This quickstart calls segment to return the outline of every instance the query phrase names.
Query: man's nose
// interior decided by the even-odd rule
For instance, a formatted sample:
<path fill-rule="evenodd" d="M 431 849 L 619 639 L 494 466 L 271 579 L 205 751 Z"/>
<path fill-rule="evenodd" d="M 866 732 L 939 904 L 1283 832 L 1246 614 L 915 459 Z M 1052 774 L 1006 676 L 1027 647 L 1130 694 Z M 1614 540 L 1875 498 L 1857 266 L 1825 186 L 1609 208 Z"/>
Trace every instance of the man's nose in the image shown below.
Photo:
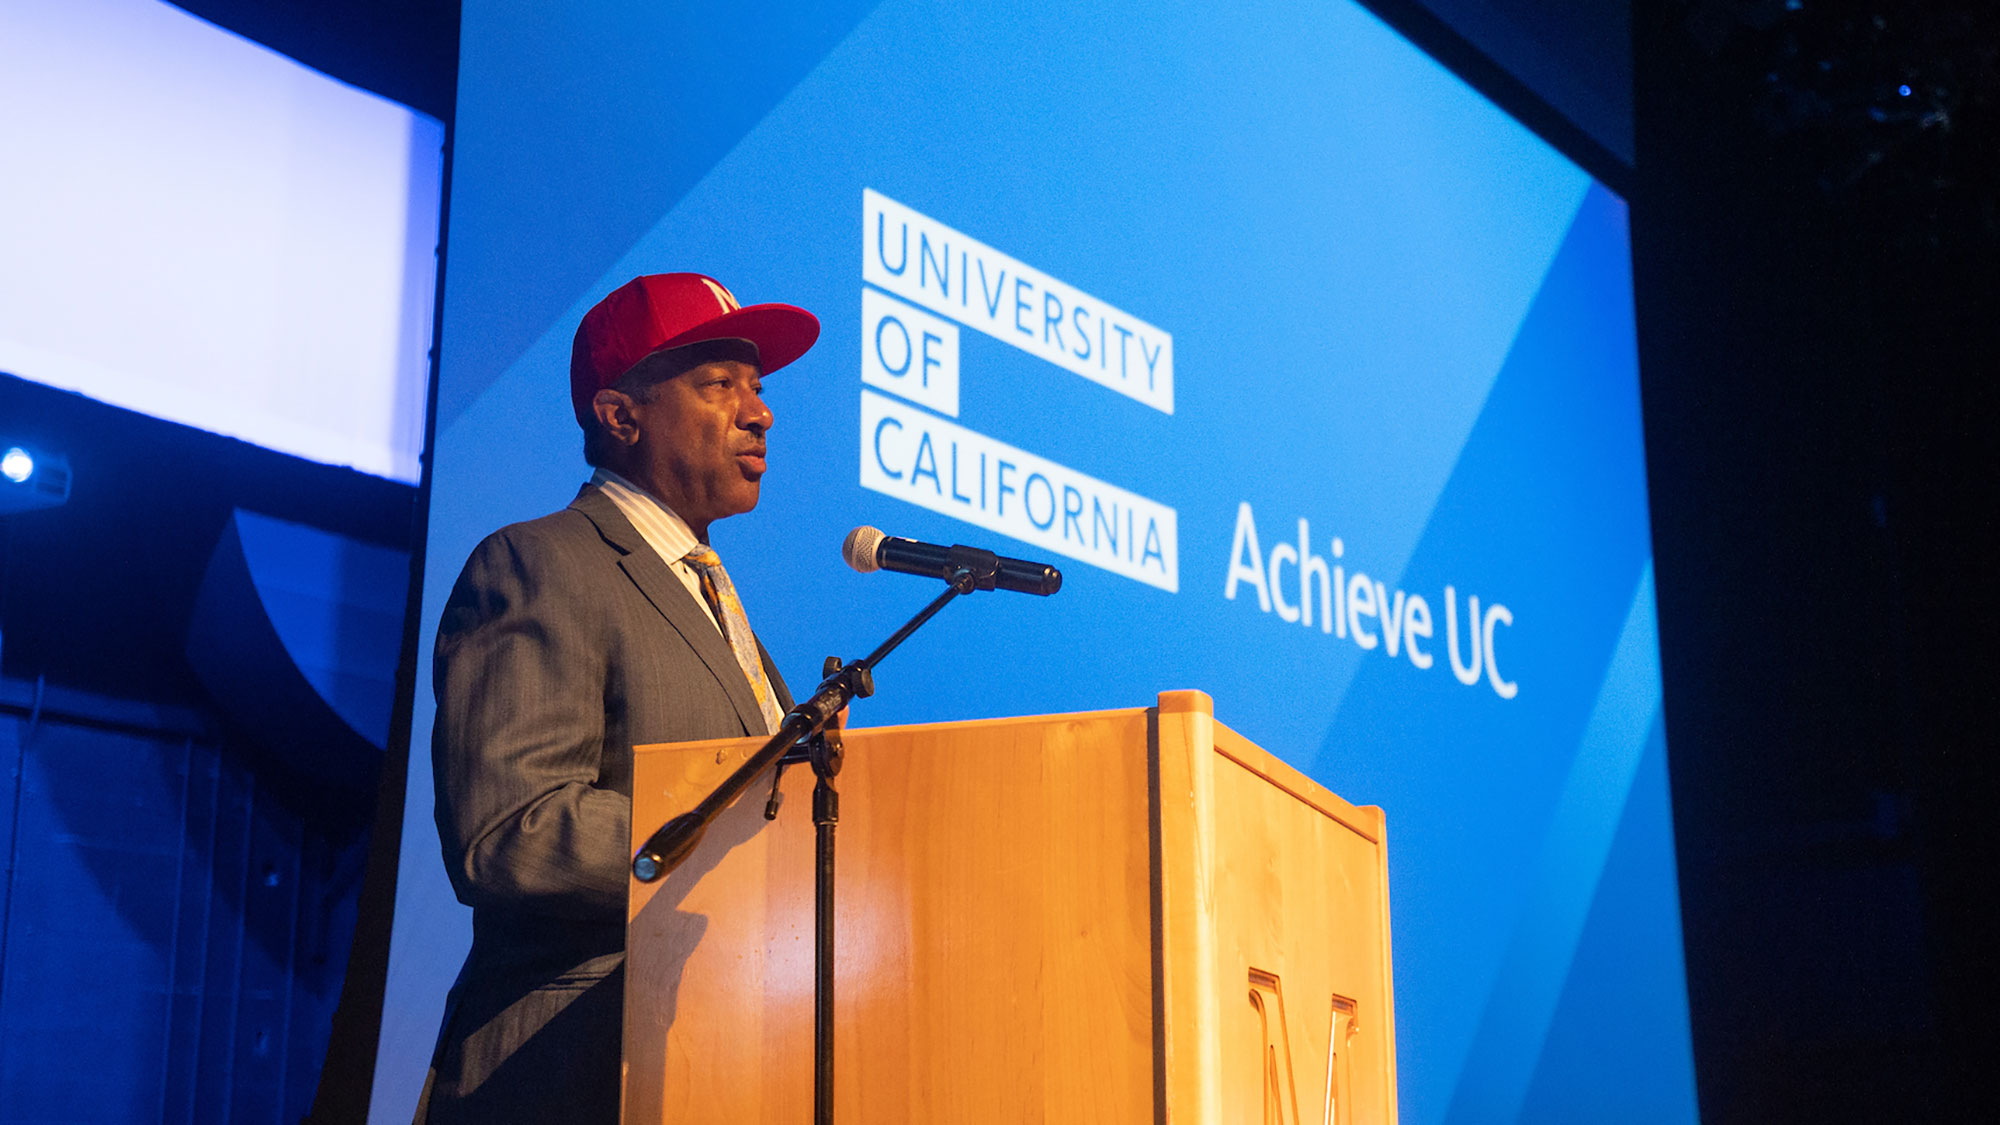
<path fill-rule="evenodd" d="M 769 407 L 760 396 L 752 396 L 748 401 L 746 409 L 739 414 L 739 426 L 760 434 L 768 430 L 774 422 L 774 417 Z"/>

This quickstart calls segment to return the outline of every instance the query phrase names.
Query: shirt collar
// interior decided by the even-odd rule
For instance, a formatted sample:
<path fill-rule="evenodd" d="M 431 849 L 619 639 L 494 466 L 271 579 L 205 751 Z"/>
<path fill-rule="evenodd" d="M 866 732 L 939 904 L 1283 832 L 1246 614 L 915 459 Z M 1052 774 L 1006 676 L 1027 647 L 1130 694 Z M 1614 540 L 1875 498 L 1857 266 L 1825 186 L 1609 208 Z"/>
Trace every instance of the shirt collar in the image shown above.
<path fill-rule="evenodd" d="M 669 565 L 678 563 L 700 543 L 687 523 L 667 505 L 613 471 L 600 467 L 594 471 L 591 480 L 634 526 L 641 536 Z"/>

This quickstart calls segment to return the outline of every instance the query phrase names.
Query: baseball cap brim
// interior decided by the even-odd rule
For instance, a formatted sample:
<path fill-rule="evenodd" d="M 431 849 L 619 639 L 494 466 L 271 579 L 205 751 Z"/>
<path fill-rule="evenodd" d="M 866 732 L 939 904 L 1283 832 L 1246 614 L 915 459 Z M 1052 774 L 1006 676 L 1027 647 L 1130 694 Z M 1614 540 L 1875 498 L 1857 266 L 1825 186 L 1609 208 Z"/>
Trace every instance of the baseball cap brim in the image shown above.
<path fill-rule="evenodd" d="M 788 304 L 768 303 L 744 307 L 711 319 L 664 342 L 649 355 L 691 344 L 720 339 L 743 339 L 757 347 L 760 371 L 767 375 L 790 364 L 806 353 L 817 340 L 821 330 L 819 319 L 807 310 Z"/>

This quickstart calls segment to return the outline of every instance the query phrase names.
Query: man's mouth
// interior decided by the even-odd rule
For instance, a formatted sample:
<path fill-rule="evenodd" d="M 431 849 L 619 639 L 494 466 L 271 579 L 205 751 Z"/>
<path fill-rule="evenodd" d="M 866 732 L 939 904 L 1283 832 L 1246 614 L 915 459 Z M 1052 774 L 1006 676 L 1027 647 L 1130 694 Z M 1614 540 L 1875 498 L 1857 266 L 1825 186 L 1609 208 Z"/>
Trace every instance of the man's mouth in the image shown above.
<path fill-rule="evenodd" d="M 761 473 L 766 472 L 766 449 L 760 448 L 742 451 L 737 456 L 740 464 L 746 469 L 752 472 Z"/>

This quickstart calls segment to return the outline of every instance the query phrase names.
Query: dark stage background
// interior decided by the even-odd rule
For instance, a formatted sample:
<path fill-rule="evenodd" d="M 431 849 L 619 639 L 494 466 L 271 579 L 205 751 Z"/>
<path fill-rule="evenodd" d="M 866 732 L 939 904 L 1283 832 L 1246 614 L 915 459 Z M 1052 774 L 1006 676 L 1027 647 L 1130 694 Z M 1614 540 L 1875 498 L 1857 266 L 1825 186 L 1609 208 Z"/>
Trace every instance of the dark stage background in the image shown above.
<path fill-rule="evenodd" d="M 1768 5 L 1645 1 L 1634 6 L 1638 176 L 1633 216 L 1639 322 L 1688 971 L 1701 1105 L 1707 1120 L 1977 1120 L 1991 1117 L 1994 789 L 1993 590 L 1986 574 L 1995 516 L 1996 174 L 1996 17 L 1989 5 L 1896 2 Z"/>

